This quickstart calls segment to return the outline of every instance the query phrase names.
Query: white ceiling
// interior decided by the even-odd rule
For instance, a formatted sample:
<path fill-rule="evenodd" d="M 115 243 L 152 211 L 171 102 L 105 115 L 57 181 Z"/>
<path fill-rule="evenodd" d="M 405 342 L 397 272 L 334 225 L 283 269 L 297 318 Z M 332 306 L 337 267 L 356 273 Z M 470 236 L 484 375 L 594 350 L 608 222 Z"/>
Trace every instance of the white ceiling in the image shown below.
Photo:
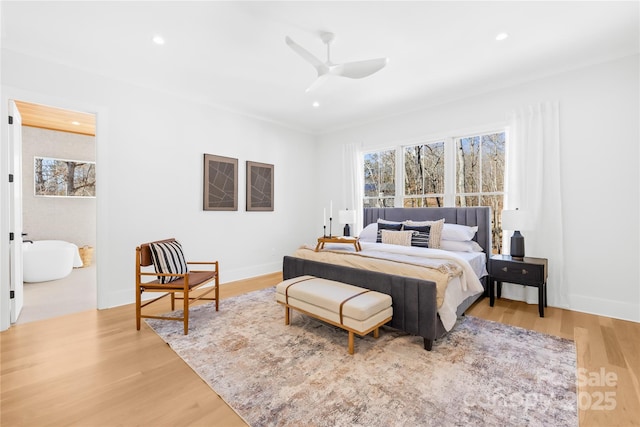
<path fill-rule="evenodd" d="M 569 69 L 639 53 L 639 1 L 506 2 L 458 1 L 254 2 L 152 2 L 20 2 L 2 1 L 2 47 L 67 64 L 129 82 L 165 91 L 268 120 L 311 133 L 322 133 L 526 81 Z M 316 77 L 315 70 L 283 42 L 287 35 L 323 60 L 327 54 L 318 34 L 329 30 L 337 35 L 331 50 L 332 61 L 339 63 L 387 56 L 390 61 L 386 68 L 368 78 L 357 80 L 334 77 L 312 94 L 304 91 Z M 167 41 L 162 47 L 151 42 L 151 38 L 160 33 Z M 500 43 L 494 39 L 502 31 L 511 36 Z M 321 103 L 319 108 L 312 108 L 313 100 Z"/>

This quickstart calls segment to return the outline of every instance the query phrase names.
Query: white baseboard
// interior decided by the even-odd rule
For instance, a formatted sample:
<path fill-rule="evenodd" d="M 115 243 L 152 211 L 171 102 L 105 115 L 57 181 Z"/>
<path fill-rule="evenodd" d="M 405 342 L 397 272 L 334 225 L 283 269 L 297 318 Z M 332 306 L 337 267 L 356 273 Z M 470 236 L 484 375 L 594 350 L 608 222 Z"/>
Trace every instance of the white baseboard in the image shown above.
<path fill-rule="evenodd" d="M 575 311 L 581 312 L 636 322 L 640 322 L 640 304 L 595 298 L 587 297 L 581 295 L 571 294 L 569 297 L 569 309 Z"/>
<path fill-rule="evenodd" d="M 282 270 L 282 261 L 272 263 L 264 264 L 247 268 L 242 268 L 225 271 L 222 267 L 220 274 L 220 284 L 223 285 L 226 283 L 274 273 Z M 110 292 L 106 295 L 106 304 L 102 308 L 110 308 L 135 303 L 135 295 L 133 287 L 129 290 L 125 290 Z M 143 293 L 143 300 L 147 300 L 159 297 L 159 293 L 147 293 L 145 296 Z"/>

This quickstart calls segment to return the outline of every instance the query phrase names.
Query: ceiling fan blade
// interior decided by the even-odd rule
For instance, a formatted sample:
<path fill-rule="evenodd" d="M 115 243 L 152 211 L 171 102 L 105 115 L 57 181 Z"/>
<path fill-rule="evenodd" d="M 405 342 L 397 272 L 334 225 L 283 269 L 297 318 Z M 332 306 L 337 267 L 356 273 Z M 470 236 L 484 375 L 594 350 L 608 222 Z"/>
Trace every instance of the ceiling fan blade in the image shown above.
<path fill-rule="evenodd" d="M 313 91 L 322 85 L 328 79 L 329 75 L 329 74 L 324 73 L 326 74 L 319 75 L 317 79 L 304 91 L 306 92 L 311 92 Z"/>
<path fill-rule="evenodd" d="M 326 72 L 327 66 L 320 60 L 304 48 L 292 40 L 290 37 L 286 36 L 285 41 L 289 47 L 293 50 L 304 59 L 308 62 L 312 64 L 319 74 Z"/>
<path fill-rule="evenodd" d="M 346 63 L 335 66 L 335 72 L 332 66 L 331 73 L 337 75 L 354 79 L 364 78 L 380 70 L 386 66 L 388 62 L 388 58 L 379 58 L 375 59 L 360 61 Z"/>

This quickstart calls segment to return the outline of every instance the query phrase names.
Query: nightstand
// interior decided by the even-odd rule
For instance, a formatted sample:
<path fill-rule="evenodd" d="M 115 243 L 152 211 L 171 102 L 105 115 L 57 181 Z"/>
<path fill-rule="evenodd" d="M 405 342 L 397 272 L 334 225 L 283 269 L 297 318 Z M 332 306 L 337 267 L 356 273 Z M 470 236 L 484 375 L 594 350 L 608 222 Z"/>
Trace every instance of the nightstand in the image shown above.
<path fill-rule="evenodd" d="M 546 285 L 548 273 L 548 260 L 543 258 L 524 257 L 523 259 L 517 259 L 513 258 L 509 255 L 493 255 L 489 261 L 489 288 L 490 306 L 494 307 L 495 295 L 494 282 L 497 282 L 497 298 L 501 297 L 502 282 L 506 282 L 529 286 L 533 286 L 538 288 L 538 297 L 539 313 L 540 317 L 544 317 L 544 309 L 547 305 L 547 292 Z"/>

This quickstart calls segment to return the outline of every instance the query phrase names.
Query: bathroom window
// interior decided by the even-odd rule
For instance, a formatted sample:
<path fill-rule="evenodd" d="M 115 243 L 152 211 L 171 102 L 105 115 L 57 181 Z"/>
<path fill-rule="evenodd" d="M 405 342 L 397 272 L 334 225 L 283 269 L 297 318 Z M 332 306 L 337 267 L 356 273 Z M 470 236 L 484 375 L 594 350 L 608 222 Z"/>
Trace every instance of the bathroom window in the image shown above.
<path fill-rule="evenodd" d="M 39 157 L 34 157 L 34 191 L 36 196 L 71 197 L 95 197 L 95 187 L 96 183 L 95 172 L 95 162 Z"/>

